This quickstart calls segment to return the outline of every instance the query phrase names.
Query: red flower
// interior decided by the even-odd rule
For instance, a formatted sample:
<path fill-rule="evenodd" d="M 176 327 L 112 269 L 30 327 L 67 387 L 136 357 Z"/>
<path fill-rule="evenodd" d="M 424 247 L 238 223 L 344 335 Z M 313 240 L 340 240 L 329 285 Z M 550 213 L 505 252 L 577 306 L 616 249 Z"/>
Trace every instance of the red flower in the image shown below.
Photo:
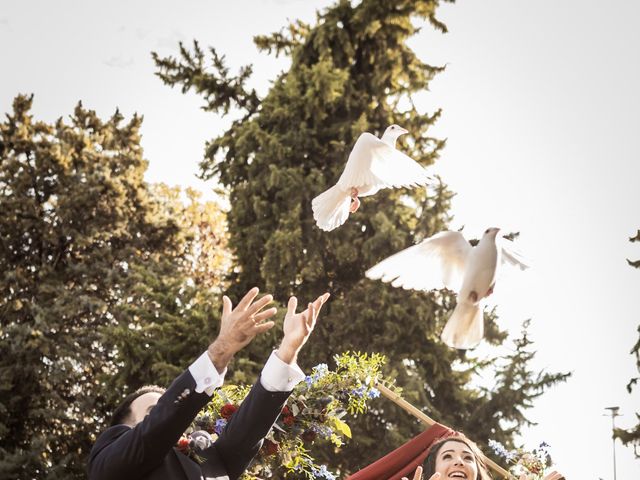
<path fill-rule="evenodd" d="M 283 416 L 291 416 L 292 414 L 288 406 L 285 405 L 282 410 L 282 412 L 281 412 Z"/>
<path fill-rule="evenodd" d="M 237 405 L 231 404 L 226 404 L 221 408 L 220 413 L 221 417 L 228 420 L 238 409 L 239 408 Z"/>
<path fill-rule="evenodd" d="M 184 453 L 188 451 L 189 447 L 189 439 L 185 437 L 181 437 L 178 441 L 177 446 L 178 450 Z"/>
<path fill-rule="evenodd" d="M 279 448 L 277 443 L 274 442 L 268 439 L 265 439 L 261 450 L 264 455 L 267 456 L 275 455 L 278 451 Z"/>
<path fill-rule="evenodd" d="M 290 415 L 283 417 L 283 423 L 288 426 L 292 426 L 295 422 L 295 417 L 291 415 Z"/>
<path fill-rule="evenodd" d="M 210 434 L 215 434 L 215 424 L 209 424 L 203 429 L 206 431 Z"/>

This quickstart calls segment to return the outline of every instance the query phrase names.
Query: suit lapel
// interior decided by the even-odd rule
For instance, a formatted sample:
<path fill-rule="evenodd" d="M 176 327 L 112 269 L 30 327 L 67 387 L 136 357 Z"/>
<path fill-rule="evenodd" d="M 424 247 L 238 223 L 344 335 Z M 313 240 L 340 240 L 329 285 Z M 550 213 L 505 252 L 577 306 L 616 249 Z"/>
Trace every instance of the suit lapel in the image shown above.
<path fill-rule="evenodd" d="M 185 455 L 179 452 L 174 449 L 173 450 L 179 461 L 185 473 L 188 480 L 204 480 L 204 477 L 202 475 L 201 470 L 197 463 L 193 461 Z"/>

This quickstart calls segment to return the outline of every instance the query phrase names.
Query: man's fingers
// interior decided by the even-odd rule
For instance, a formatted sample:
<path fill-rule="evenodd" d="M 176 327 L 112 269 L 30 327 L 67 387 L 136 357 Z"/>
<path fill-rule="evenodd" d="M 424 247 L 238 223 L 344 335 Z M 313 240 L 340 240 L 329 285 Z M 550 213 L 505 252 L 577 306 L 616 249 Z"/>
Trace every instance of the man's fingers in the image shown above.
<path fill-rule="evenodd" d="M 255 331 L 256 335 L 263 333 L 272 328 L 275 324 L 275 322 L 271 321 L 267 322 L 265 322 L 255 326 Z"/>
<path fill-rule="evenodd" d="M 274 307 L 264 311 L 257 314 L 253 317 L 256 324 L 258 324 L 267 319 L 271 317 L 277 313 L 277 309 Z"/>
<path fill-rule="evenodd" d="M 264 296 L 249 306 L 246 311 L 248 315 L 252 315 L 258 312 L 273 300 L 273 296 L 269 294 Z"/>
<path fill-rule="evenodd" d="M 315 320 L 316 320 L 319 314 L 322 307 L 329 297 L 330 295 L 329 293 L 325 293 L 317 298 L 314 302 L 313 304 L 315 312 L 314 319 Z"/>
<path fill-rule="evenodd" d="M 241 299 L 236 308 L 243 310 L 245 310 L 251 303 L 257 295 L 259 293 L 259 289 L 257 287 L 253 287 L 253 288 L 249 290 L 245 296 Z"/>
<path fill-rule="evenodd" d="M 222 316 L 225 317 L 231 313 L 232 309 L 232 303 L 230 299 L 225 294 L 223 297 L 223 309 Z"/>
<path fill-rule="evenodd" d="M 323 303 L 322 302 L 322 297 L 318 297 L 312 304 L 313 305 L 316 312 L 320 309 Z"/>
<path fill-rule="evenodd" d="M 295 296 L 291 296 L 288 302 L 288 305 L 287 316 L 294 315 L 297 307 L 297 299 Z"/>
<path fill-rule="evenodd" d="M 315 324 L 316 314 L 317 314 L 316 309 L 313 303 L 309 303 L 305 320 L 306 324 L 309 329 L 313 328 L 314 322 Z"/>
<path fill-rule="evenodd" d="M 321 308 L 328 299 L 331 296 L 328 292 L 318 297 L 314 303 L 316 308 L 316 314 L 318 314 L 319 313 Z"/>

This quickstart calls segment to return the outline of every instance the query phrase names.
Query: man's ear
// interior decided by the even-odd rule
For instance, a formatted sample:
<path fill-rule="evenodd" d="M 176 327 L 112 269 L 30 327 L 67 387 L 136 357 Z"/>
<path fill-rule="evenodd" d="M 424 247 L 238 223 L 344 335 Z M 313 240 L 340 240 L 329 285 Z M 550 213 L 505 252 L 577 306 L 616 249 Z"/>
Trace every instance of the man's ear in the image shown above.
<path fill-rule="evenodd" d="M 123 417 L 122 424 L 132 427 L 134 427 L 136 423 L 135 422 L 133 417 L 133 413 L 130 408 L 127 414 L 124 418 Z"/>

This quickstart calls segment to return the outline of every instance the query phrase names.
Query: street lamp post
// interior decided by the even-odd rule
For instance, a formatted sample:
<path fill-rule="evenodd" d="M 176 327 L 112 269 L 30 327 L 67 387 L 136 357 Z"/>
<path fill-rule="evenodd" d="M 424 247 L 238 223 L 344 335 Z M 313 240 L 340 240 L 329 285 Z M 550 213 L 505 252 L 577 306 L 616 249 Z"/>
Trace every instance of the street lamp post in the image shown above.
<path fill-rule="evenodd" d="M 605 416 L 611 416 L 612 422 L 612 432 L 613 454 L 613 480 L 617 480 L 616 471 L 616 465 L 615 442 L 615 417 L 620 416 L 619 411 L 619 406 L 614 406 L 612 407 L 606 407 L 605 409 L 610 411 L 610 414 Z"/>

